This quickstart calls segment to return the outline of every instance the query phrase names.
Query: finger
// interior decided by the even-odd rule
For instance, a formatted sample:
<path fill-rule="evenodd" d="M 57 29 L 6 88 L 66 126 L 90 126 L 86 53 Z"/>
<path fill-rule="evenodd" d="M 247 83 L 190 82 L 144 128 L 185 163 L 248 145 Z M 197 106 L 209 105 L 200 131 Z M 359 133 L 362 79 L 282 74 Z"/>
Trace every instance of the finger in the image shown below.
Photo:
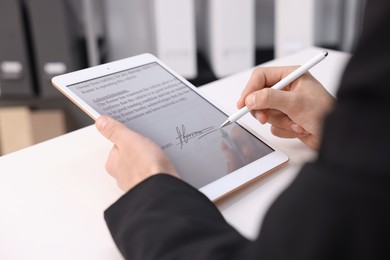
<path fill-rule="evenodd" d="M 295 132 L 291 131 L 281 128 L 275 126 L 271 126 L 271 133 L 276 136 L 282 138 L 297 138 L 297 134 Z"/>
<path fill-rule="evenodd" d="M 267 88 L 260 90 L 250 94 L 245 100 L 246 106 L 251 110 L 255 110 L 274 109 L 278 110 L 286 114 L 291 114 L 296 109 L 296 105 L 300 103 L 299 96 L 295 92 L 289 91 L 278 90 Z"/>
<path fill-rule="evenodd" d="M 115 144 L 118 145 L 125 140 L 129 140 L 129 135 L 134 135 L 134 132 L 130 130 L 123 124 L 107 116 L 102 116 L 97 119 L 95 123 L 96 127 L 102 135 Z"/>
<path fill-rule="evenodd" d="M 301 126 L 297 124 L 293 123 L 290 127 L 291 127 L 291 130 L 298 134 L 305 135 L 309 135 L 309 132 L 308 132 Z"/>
<path fill-rule="evenodd" d="M 267 123 L 269 119 L 268 112 L 267 110 L 263 110 L 259 111 L 254 111 L 253 114 L 256 119 L 262 124 L 263 124 Z"/>
<path fill-rule="evenodd" d="M 297 66 L 290 66 L 286 67 L 260 67 L 254 70 L 250 78 L 237 103 L 238 108 L 245 106 L 245 100 L 248 95 L 254 92 L 262 89 L 271 87 L 294 70 Z"/>
<path fill-rule="evenodd" d="M 268 121 L 267 122 L 272 125 L 279 127 L 279 128 L 290 129 L 292 124 L 294 123 L 287 115 L 277 110 L 273 109 L 269 109 L 268 111 L 267 109 L 267 117 Z"/>
<path fill-rule="evenodd" d="M 271 126 L 271 133 L 276 136 L 283 138 L 303 138 L 309 136 L 310 134 L 306 132 L 301 133 L 297 133 L 291 130 L 286 129 L 277 127 L 278 126 Z"/>
<path fill-rule="evenodd" d="M 119 153 L 118 147 L 115 145 L 114 145 L 111 150 L 107 159 L 105 166 L 106 171 L 112 176 L 115 177 L 115 167 L 119 165 L 118 163 Z"/>
<path fill-rule="evenodd" d="M 309 133 L 301 126 L 297 124 L 286 115 L 283 113 L 277 110 L 270 109 L 268 110 L 255 111 L 253 112 L 255 117 L 259 122 L 263 124 L 268 123 L 276 127 L 295 132 L 295 133 L 303 135 L 308 135 Z"/>
<path fill-rule="evenodd" d="M 237 107 L 240 108 L 242 108 L 245 104 L 245 98 L 251 93 L 264 87 L 264 77 L 265 73 L 259 68 L 260 69 L 255 69 L 252 73 L 252 74 L 243 91 L 237 103 Z"/>
<path fill-rule="evenodd" d="M 290 127 L 294 122 L 285 114 L 277 110 L 273 109 L 269 109 L 265 110 L 261 110 L 251 111 L 253 115 L 259 122 L 263 124 L 267 123 L 278 126 L 278 127 L 287 128 L 285 129 L 290 128 Z"/>

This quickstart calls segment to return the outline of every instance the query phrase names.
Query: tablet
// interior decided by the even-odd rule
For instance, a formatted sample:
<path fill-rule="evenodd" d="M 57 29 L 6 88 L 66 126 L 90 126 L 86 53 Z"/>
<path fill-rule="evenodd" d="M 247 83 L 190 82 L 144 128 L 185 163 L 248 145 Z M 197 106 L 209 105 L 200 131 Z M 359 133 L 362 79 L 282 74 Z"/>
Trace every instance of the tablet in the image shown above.
<path fill-rule="evenodd" d="M 227 115 L 198 92 L 197 88 L 175 72 L 153 55 L 147 53 L 136 56 L 69 73 L 52 78 L 52 84 L 86 113 L 94 119 L 102 115 L 107 115 L 123 123 L 129 128 L 148 137 L 157 143 L 170 157 L 182 179 L 205 194 L 212 201 L 216 201 L 288 161 L 288 156 L 277 149 L 247 126 L 236 122 L 220 129 L 221 124 L 227 119 Z"/>

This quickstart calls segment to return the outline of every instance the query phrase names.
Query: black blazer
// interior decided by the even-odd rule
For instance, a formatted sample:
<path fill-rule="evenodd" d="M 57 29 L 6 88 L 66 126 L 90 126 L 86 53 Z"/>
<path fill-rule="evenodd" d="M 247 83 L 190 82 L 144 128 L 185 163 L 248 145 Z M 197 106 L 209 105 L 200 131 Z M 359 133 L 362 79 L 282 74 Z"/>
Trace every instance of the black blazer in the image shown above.
<path fill-rule="evenodd" d="M 365 21 L 361 38 L 354 54 L 344 74 L 339 90 L 335 109 L 326 120 L 324 128 L 324 135 L 318 158 L 315 162 L 305 165 L 295 180 L 277 199 L 270 208 L 264 220 L 258 238 L 254 241 L 247 240 L 228 224 L 215 206 L 202 194 L 179 179 L 163 174 L 149 178 L 124 195 L 105 212 L 105 219 L 115 242 L 125 259 L 311 259 L 390 259 L 390 68 L 390 0 L 378 0 L 366 2 Z"/>

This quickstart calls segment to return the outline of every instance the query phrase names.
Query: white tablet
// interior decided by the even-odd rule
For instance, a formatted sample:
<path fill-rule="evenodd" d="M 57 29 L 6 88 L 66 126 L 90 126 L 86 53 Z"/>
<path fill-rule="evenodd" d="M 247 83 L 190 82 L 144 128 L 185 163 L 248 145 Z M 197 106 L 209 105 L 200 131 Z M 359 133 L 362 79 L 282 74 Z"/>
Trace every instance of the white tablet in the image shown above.
<path fill-rule="evenodd" d="M 94 119 L 104 114 L 116 119 L 132 129 L 152 139 L 166 152 L 173 162 L 182 179 L 205 194 L 210 200 L 215 201 L 236 190 L 288 161 L 288 157 L 246 126 L 236 123 L 231 124 L 221 129 L 220 125 L 227 119 L 227 115 L 202 96 L 193 85 L 169 68 L 153 55 L 149 54 L 143 54 L 137 56 L 57 76 L 52 79 L 52 84 L 78 106 Z"/>

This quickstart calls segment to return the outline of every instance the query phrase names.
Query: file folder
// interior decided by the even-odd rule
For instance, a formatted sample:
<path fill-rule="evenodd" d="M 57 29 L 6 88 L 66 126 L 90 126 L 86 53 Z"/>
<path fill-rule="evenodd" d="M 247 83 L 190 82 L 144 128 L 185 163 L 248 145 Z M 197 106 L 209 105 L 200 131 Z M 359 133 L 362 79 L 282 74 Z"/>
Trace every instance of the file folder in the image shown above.
<path fill-rule="evenodd" d="M 293 53 L 314 45 L 314 26 L 315 22 L 314 11 L 314 0 L 298 0 L 294 1 L 288 0 L 276 0 L 275 5 L 275 17 L 276 21 L 275 28 L 275 57 L 278 58 Z M 294 12 L 290 11 L 294 9 Z"/>
<path fill-rule="evenodd" d="M 24 0 L 27 9 L 34 50 L 35 63 L 39 89 L 39 94 L 43 97 L 61 96 L 60 92 L 52 86 L 50 80 L 54 76 L 83 68 L 86 66 L 85 46 L 78 33 L 79 28 L 82 27 L 81 18 L 77 16 L 69 1 L 63 0 Z"/>
<path fill-rule="evenodd" d="M 195 13 L 194 0 L 154 0 L 154 26 L 155 52 L 156 56 L 177 72 L 182 76 L 188 79 L 194 79 L 197 75 L 197 60 L 195 18 Z"/>
<path fill-rule="evenodd" d="M 31 60 L 29 56 L 25 26 L 22 13 L 22 8 L 19 1 L 11 0 L 0 1 L 0 33 L 1 37 L 0 42 L 0 98 L 13 97 L 26 97 L 34 95 L 34 87 L 30 67 Z"/>
<path fill-rule="evenodd" d="M 200 40 L 200 47 L 201 51 L 207 58 L 216 77 L 221 78 L 250 68 L 255 65 L 255 0 L 203 0 L 198 3 L 198 17 L 202 17 L 198 21 Z"/>

